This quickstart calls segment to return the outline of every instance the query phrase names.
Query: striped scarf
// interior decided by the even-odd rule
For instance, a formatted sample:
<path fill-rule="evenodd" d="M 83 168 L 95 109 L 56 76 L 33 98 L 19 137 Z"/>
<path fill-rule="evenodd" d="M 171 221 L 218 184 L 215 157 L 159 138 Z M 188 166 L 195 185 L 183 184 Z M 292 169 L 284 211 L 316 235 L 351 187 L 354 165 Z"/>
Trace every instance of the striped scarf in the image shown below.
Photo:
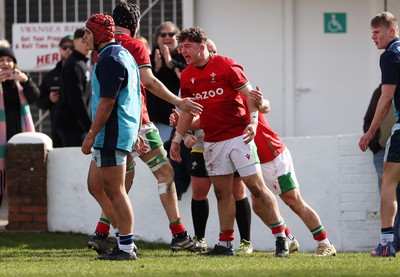
<path fill-rule="evenodd" d="M 5 179 L 6 181 L 5 171 L 6 167 L 5 163 L 6 155 L 6 147 L 7 139 L 5 111 L 4 105 L 3 90 L 1 82 L 0 84 L 0 196 L 5 192 L 6 186 Z M 23 89 L 19 82 L 16 82 L 17 89 L 20 102 L 21 122 L 21 126 L 22 132 L 35 132 L 35 130 L 31 114 L 29 105 L 27 101 L 23 92 Z"/>

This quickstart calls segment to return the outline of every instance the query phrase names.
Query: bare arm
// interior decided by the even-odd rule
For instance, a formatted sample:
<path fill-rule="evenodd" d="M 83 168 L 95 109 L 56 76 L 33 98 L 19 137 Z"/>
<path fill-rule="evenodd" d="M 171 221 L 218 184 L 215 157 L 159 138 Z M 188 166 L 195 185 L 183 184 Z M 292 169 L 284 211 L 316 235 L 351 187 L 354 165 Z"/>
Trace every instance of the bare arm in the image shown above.
<path fill-rule="evenodd" d="M 385 118 L 390 108 L 391 103 L 393 99 L 396 87 L 396 85 L 392 85 L 384 84 L 382 87 L 382 93 L 379 99 L 375 114 L 371 124 L 367 132 L 360 138 L 359 146 L 362 151 L 366 150 L 369 144 L 382 122 Z"/>
<path fill-rule="evenodd" d="M 180 110 L 185 111 L 189 111 L 197 113 L 202 113 L 202 106 L 189 98 L 182 99 L 174 94 L 160 81 L 154 76 L 150 67 L 141 67 L 140 72 L 141 80 L 145 87 L 152 93 L 158 97 L 173 105 L 177 106 Z"/>
<path fill-rule="evenodd" d="M 180 116 L 179 112 L 176 109 L 172 109 L 172 113 L 170 114 L 169 121 L 169 125 L 175 127 L 176 127 Z M 199 126 L 200 124 L 200 117 L 198 116 L 194 116 L 190 127 L 189 130 L 193 130 L 192 131 L 201 129 L 200 128 Z"/>
<path fill-rule="evenodd" d="M 189 129 L 192 123 L 193 117 L 193 115 L 189 112 L 182 111 L 180 115 L 176 129 L 175 135 L 172 141 L 170 151 L 170 155 L 171 159 L 177 162 L 181 162 L 182 160 L 180 154 L 180 143 L 183 139 L 183 137 Z"/>
<path fill-rule="evenodd" d="M 251 85 L 249 83 L 248 85 L 241 89 L 239 92 L 246 97 L 246 100 L 248 109 L 250 116 L 250 122 L 247 126 L 244 131 L 244 141 L 246 144 L 253 140 L 256 134 L 256 131 L 258 123 L 258 108 L 254 100 L 250 97 L 250 93 L 253 89 Z"/>
<path fill-rule="evenodd" d="M 261 113 L 265 114 L 269 112 L 270 110 L 270 104 L 268 100 L 263 98 L 263 95 L 258 85 L 255 90 L 251 90 L 249 94 L 249 95 L 254 101 L 258 108 Z"/>
<path fill-rule="evenodd" d="M 95 118 L 93 120 L 90 130 L 87 135 L 82 145 L 81 151 L 85 154 L 90 154 L 92 146 L 93 146 L 94 140 L 97 134 L 105 124 L 107 121 L 111 113 L 115 103 L 116 99 L 113 98 L 101 97 L 100 100 L 97 110 Z"/>

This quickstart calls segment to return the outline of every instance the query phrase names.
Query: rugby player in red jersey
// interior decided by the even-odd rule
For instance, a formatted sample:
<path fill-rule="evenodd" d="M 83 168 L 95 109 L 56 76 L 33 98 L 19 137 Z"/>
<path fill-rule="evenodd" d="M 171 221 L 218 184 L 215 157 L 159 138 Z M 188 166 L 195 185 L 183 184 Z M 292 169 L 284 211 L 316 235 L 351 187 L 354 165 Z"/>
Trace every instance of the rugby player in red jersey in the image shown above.
<path fill-rule="evenodd" d="M 205 255 L 234 255 L 231 242 L 234 238 L 233 231 L 235 212 L 235 205 L 232 193 L 234 171 L 237 170 L 249 190 L 252 194 L 254 211 L 272 231 L 276 239 L 276 247 L 275 256 L 280 257 L 286 257 L 289 253 L 288 241 L 284 231 L 284 222 L 280 214 L 276 199 L 264 183 L 254 141 L 258 122 L 258 108 L 254 101 L 248 96 L 252 88 L 244 73 L 243 68 L 231 59 L 218 55 L 210 55 L 206 45 L 207 37 L 202 28 L 196 27 L 183 30 L 178 36 L 178 40 L 181 44 L 182 52 L 189 66 L 181 74 L 181 97 L 194 97 L 203 107 L 203 111 L 200 117 L 200 128 L 204 130 L 204 157 L 208 173 L 212 181 L 217 199 L 220 225 L 219 243 Z M 180 148 L 179 144 L 192 122 L 194 114 L 183 111 L 179 120 L 176 134 L 172 142 L 170 155 L 173 160 L 180 161 Z M 250 114 L 250 124 L 246 118 L 246 108 L 241 96 L 242 93 L 247 99 L 247 108 Z"/>

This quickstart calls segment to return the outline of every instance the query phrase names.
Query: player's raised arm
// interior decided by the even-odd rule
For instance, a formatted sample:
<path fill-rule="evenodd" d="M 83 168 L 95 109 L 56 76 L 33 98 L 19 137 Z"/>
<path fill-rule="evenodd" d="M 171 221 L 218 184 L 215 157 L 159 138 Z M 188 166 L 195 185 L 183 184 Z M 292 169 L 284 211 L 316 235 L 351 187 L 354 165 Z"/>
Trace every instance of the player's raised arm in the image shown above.
<path fill-rule="evenodd" d="M 178 107 L 181 111 L 189 111 L 197 113 L 202 113 L 202 107 L 199 103 L 195 102 L 193 98 L 181 98 L 172 93 L 165 85 L 154 76 L 150 67 L 142 67 L 140 70 L 141 80 L 146 88 L 153 94 L 171 104 Z"/>

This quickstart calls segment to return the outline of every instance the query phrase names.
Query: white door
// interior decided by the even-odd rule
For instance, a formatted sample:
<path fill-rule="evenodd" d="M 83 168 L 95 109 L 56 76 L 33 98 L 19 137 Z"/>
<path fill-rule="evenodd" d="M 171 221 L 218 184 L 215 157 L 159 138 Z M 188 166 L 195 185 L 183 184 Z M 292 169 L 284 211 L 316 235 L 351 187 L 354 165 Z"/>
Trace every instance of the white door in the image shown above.
<path fill-rule="evenodd" d="M 293 1 L 294 7 L 294 84 L 294 118 L 293 135 L 333 135 L 340 134 L 361 133 L 364 114 L 373 91 L 379 83 L 378 69 L 379 65 L 377 58 L 379 54 L 371 40 L 369 22 L 381 5 L 383 10 L 383 1 L 363 0 L 339 1 L 303 0 Z"/>

